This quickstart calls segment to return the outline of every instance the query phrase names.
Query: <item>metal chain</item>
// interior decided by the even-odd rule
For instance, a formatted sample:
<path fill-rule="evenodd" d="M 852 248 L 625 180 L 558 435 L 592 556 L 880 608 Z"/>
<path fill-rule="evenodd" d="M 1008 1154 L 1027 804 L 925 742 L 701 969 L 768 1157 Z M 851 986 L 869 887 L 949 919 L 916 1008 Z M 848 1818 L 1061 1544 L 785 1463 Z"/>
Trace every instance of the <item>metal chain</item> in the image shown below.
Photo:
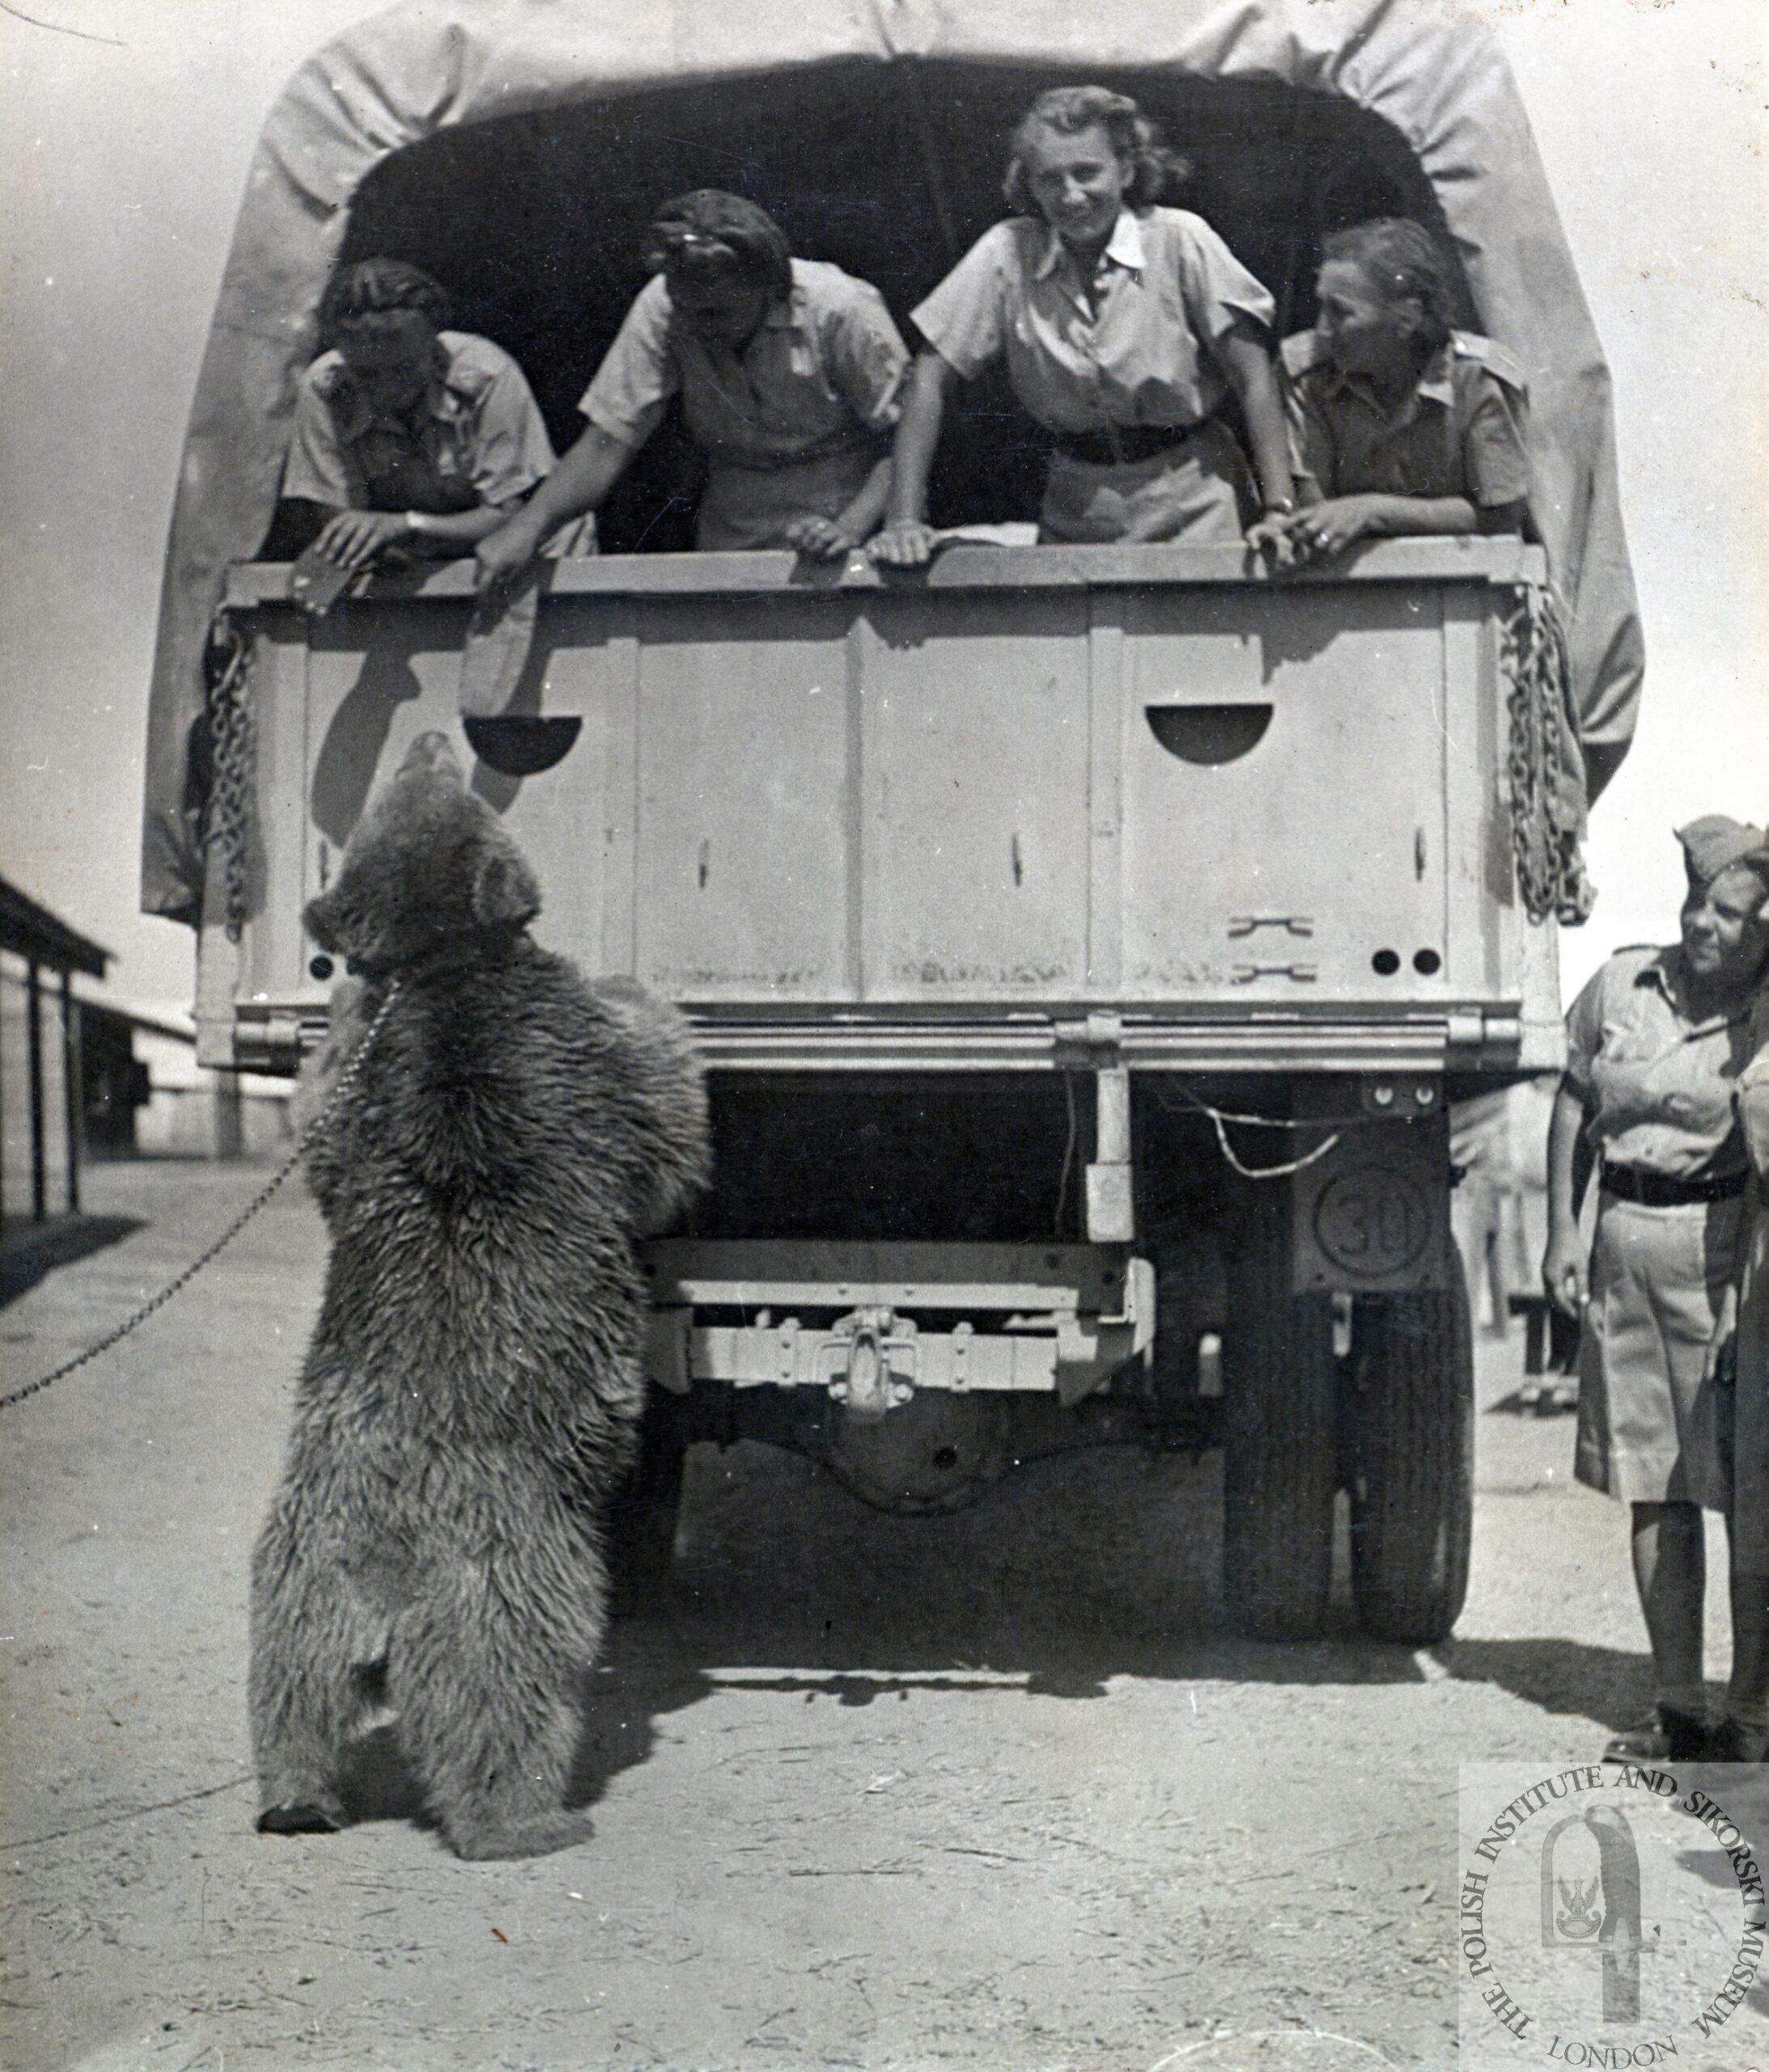
<path fill-rule="evenodd" d="M 1530 921 L 1540 923 L 1551 917 L 1569 925 L 1587 919 L 1594 898 L 1581 857 L 1582 816 L 1567 794 L 1583 788 L 1567 699 L 1570 665 L 1562 626 L 1548 592 L 1538 585 L 1522 584 L 1514 590 L 1502 624 L 1501 665 L 1508 683 L 1507 705 L 1509 723 L 1508 764 L 1512 809 L 1512 845 L 1521 896 Z"/>
<path fill-rule="evenodd" d="M 214 1242 L 177 1276 L 135 1311 L 123 1324 L 49 1374 L 0 1399 L 0 1412 L 8 1409 L 45 1390 L 112 1348 L 168 1302 L 223 1250 L 265 1206 L 304 1157 L 359 1076 L 371 1045 L 381 1029 L 399 991 L 397 978 L 390 982 L 388 995 L 345 1067 L 323 1107 L 303 1131 L 296 1147 L 274 1174 Z"/>
<path fill-rule="evenodd" d="M 218 845 L 222 852 L 226 933 L 230 940 L 238 941 L 248 912 L 248 853 L 254 798 L 255 754 L 254 717 L 250 693 L 251 648 L 244 634 L 225 614 L 217 624 L 229 648 L 227 659 L 208 695 L 208 719 L 211 762 L 210 792 L 204 808 L 202 843 L 206 852 Z"/>

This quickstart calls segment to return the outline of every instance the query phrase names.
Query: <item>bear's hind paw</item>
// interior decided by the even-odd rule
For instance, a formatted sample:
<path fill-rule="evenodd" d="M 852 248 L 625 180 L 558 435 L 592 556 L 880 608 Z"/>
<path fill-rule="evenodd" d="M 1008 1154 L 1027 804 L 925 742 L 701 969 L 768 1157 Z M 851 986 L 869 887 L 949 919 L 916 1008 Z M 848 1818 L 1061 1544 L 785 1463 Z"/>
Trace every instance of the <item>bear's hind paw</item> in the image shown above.
<path fill-rule="evenodd" d="M 338 1832 L 347 1823 L 341 1807 L 333 1800 L 313 1798 L 283 1800 L 262 1810 L 255 1824 L 258 1832 L 285 1835 Z"/>
<path fill-rule="evenodd" d="M 447 1830 L 448 1841 L 456 1854 L 465 1861 L 481 1861 L 540 1856 L 578 1845 L 591 1839 L 594 1826 L 588 1814 L 560 1811 L 503 1822 L 450 1823 Z"/>

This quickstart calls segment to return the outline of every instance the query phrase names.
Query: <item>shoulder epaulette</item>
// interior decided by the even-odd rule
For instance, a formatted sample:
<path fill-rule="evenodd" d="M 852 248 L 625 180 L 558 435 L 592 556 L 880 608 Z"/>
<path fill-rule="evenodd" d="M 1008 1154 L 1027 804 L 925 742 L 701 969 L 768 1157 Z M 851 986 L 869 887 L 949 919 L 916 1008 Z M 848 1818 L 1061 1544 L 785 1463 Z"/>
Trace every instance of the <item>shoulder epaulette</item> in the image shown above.
<path fill-rule="evenodd" d="M 1460 356 L 1478 360 L 1495 379 L 1521 392 L 1527 392 L 1527 376 L 1521 362 L 1504 346 L 1479 334 L 1458 330 L 1453 334 L 1453 350 Z"/>

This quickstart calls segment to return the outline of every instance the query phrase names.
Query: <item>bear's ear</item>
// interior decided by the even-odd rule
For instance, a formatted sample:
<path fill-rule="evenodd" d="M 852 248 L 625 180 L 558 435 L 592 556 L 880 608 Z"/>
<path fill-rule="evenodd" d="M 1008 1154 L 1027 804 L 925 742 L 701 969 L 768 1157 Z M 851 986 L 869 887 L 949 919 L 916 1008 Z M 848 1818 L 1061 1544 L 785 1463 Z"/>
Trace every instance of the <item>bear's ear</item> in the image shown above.
<path fill-rule="evenodd" d="M 537 882 L 525 862 L 515 853 L 493 850 L 481 856 L 475 868 L 473 890 L 473 909 L 476 923 L 485 928 L 520 928 L 530 921 L 540 912 L 541 899 Z"/>

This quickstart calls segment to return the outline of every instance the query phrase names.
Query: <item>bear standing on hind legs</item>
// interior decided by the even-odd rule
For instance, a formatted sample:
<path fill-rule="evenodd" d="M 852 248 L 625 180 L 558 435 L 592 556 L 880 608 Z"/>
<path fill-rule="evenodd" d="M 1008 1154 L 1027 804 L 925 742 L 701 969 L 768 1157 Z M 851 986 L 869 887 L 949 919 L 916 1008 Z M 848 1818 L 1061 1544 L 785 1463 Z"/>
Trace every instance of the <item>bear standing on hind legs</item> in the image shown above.
<path fill-rule="evenodd" d="M 323 1305 L 299 1384 L 286 1467 L 253 1560 L 250 1700 L 264 1831 L 323 1832 L 344 1824 L 340 1760 L 382 1703 L 395 1709 L 402 1751 L 452 1848 L 467 1858 L 534 1854 L 583 1839 L 588 1822 L 562 1803 L 578 1730 L 579 1692 L 606 1620 L 603 1514 L 634 1456 L 647 1389 L 641 1358 L 647 1300 L 634 1241 L 672 1219 L 706 1178 L 705 1090 L 685 1025 L 673 1010 L 627 983 L 593 987 L 525 932 L 541 902 L 532 874 L 493 813 L 468 792 L 444 737 L 421 738 L 351 839 L 337 881 L 307 909 L 310 932 L 359 976 L 339 991 L 332 1033 L 301 1097 L 312 1113 L 345 1085 L 308 1155 L 308 1174 L 332 1238 Z M 392 987 L 397 994 L 365 1048 L 357 1050 Z"/>

